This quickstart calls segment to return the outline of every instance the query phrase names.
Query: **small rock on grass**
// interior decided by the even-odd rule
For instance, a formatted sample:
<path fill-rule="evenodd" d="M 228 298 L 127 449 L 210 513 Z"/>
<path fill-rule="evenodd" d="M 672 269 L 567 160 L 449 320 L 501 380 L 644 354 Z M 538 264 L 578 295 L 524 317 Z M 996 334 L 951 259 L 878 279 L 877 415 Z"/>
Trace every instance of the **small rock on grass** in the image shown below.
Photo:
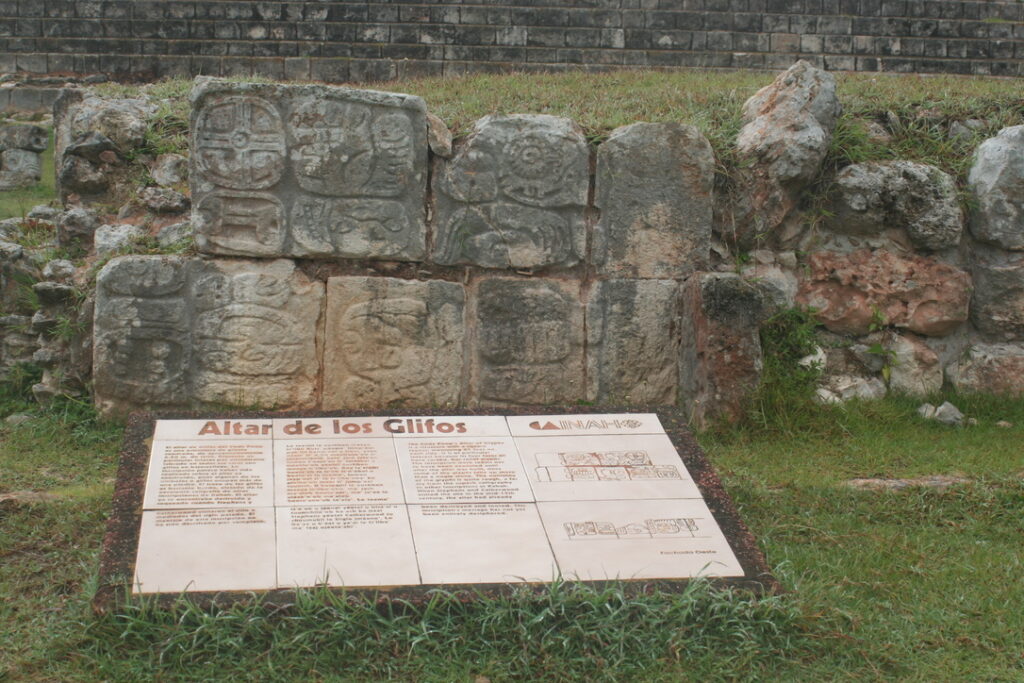
<path fill-rule="evenodd" d="M 900 490 L 911 487 L 920 487 L 941 489 L 960 484 L 970 483 L 969 479 L 963 477 L 939 475 L 914 478 L 896 478 L 892 479 L 880 478 L 860 478 L 849 480 L 844 484 L 852 488 L 864 490 Z"/>
<path fill-rule="evenodd" d="M 952 426 L 961 426 L 965 424 L 972 426 L 977 425 L 977 420 L 973 418 L 965 418 L 964 414 L 954 405 L 948 401 L 936 407 L 929 403 L 922 404 L 917 410 L 918 415 L 925 419 L 932 419 L 944 424 Z"/>
<path fill-rule="evenodd" d="M 995 423 L 997 427 L 1004 428 L 1012 428 L 1014 423 L 1004 420 L 1000 420 Z"/>
<path fill-rule="evenodd" d="M 16 426 L 22 424 L 31 420 L 33 418 L 29 415 L 25 414 L 11 414 L 4 419 L 5 423 L 12 426 Z"/>

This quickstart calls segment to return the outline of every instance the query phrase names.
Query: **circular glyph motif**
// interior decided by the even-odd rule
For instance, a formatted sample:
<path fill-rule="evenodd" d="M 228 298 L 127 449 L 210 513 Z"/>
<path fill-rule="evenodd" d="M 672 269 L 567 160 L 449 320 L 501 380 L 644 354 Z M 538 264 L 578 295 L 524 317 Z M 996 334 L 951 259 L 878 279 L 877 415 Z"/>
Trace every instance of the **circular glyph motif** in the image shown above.
<path fill-rule="evenodd" d="M 203 177 L 216 185 L 233 189 L 263 189 L 271 187 L 280 180 L 284 168 L 286 149 L 284 129 L 280 114 L 270 103 L 255 97 L 230 97 L 217 100 L 203 108 L 196 125 L 195 140 L 198 169 Z"/>

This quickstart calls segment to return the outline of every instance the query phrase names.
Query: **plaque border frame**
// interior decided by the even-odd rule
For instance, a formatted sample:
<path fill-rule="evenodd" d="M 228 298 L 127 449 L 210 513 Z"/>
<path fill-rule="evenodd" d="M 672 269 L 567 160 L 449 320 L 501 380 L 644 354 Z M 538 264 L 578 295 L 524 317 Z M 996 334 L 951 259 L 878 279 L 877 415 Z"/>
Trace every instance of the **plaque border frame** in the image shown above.
<path fill-rule="evenodd" d="M 101 551 L 98 586 L 91 605 L 97 614 L 108 613 L 131 598 L 130 588 L 141 529 L 143 499 L 156 420 L 164 419 L 192 419 L 211 420 L 382 417 L 568 415 L 647 413 L 656 414 L 743 570 L 743 577 L 715 577 L 708 579 L 712 586 L 744 589 L 759 595 L 784 592 L 781 585 L 773 575 L 760 548 L 688 427 L 681 410 L 672 407 L 612 406 L 542 406 L 491 408 L 409 409 L 366 411 L 351 410 L 331 411 L 158 411 L 133 413 L 129 416 L 120 455 L 111 511 Z M 443 584 L 370 587 L 329 587 L 332 592 L 371 599 L 380 604 L 397 598 L 414 604 L 429 601 L 432 591 L 443 589 L 466 599 L 502 595 L 528 587 L 541 593 L 551 582 L 503 583 Z M 266 605 L 280 605 L 294 602 L 296 588 L 278 588 L 255 591 L 231 591 L 146 594 L 162 606 L 169 606 L 183 597 L 200 606 L 225 605 L 249 600 L 258 595 Z M 616 579 L 578 581 L 598 589 L 615 584 L 632 596 L 659 590 L 666 592 L 683 592 L 691 579 Z"/>

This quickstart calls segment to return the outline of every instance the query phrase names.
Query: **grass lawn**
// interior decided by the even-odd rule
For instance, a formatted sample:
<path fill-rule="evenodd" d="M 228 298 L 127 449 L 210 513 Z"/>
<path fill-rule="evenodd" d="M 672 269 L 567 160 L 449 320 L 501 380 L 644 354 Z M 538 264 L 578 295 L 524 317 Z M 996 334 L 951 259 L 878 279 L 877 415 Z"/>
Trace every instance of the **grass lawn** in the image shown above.
<path fill-rule="evenodd" d="M 625 599 L 614 589 L 602 593 L 561 585 L 542 598 L 520 595 L 466 605 L 441 594 L 428 606 L 383 613 L 310 591 L 289 610 L 277 611 L 254 605 L 207 613 L 184 604 L 172 611 L 141 603 L 99 619 L 88 608 L 112 486 L 121 428 L 96 422 L 87 406 L 67 401 L 21 425 L 0 427 L 0 492 L 30 490 L 54 493 L 57 500 L 0 504 L 0 680 L 354 680 L 393 678 L 404 680 L 590 680 L 872 680 L 876 679 L 1017 681 L 1024 677 L 1024 590 L 1021 543 L 1024 538 L 1024 402 L 959 398 L 953 399 L 981 424 L 961 430 L 921 421 L 913 414 L 917 402 L 901 399 L 804 412 L 796 422 L 702 434 L 702 442 L 789 594 L 758 601 L 741 594 L 716 594 L 697 584 L 688 595 Z M 843 484 L 851 477 L 907 477 L 927 474 L 959 475 L 972 481 L 945 490 L 855 491 Z M 26 410 L 9 385 L 0 413 Z M 1005 418 L 1013 428 L 994 426 Z"/>
<path fill-rule="evenodd" d="M 15 217 L 22 217 L 35 206 L 41 204 L 47 204 L 56 199 L 54 164 L 53 135 L 51 130 L 50 143 L 47 149 L 42 155 L 41 181 L 32 187 L 15 190 L 0 191 L 0 220 Z"/>

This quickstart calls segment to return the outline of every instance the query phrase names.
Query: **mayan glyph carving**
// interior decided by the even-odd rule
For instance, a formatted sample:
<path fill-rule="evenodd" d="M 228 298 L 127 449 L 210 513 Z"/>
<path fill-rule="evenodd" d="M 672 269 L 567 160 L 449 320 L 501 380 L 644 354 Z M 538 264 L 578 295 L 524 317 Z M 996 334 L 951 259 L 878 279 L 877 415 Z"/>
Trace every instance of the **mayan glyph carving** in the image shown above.
<path fill-rule="evenodd" d="M 289 261 L 226 261 L 140 256 L 115 259 L 101 271 L 97 292 L 96 319 L 97 341 L 94 352 L 97 403 L 106 414 L 147 407 L 222 404 L 276 407 L 307 407 L 314 404 L 318 363 L 316 334 L 324 285 L 308 281 Z"/>
<path fill-rule="evenodd" d="M 487 117 L 478 121 L 473 133 L 450 161 L 438 160 L 435 172 L 436 233 L 432 259 L 441 264 L 468 264 L 496 268 L 523 268 L 575 264 L 583 257 L 585 245 L 584 218 L 588 190 L 589 150 L 579 127 L 567 119 L 541 115 Z"/>
<path fill-rule="evenodd" d="M 583 398 L 583 314 L 577 284 L 558 280 L 524 280 L 493 278 L 480 281 L 476 294 L 476 340 L 472 371 L 472 392 L 477 403 L 484 405 L 503 405 L 571 402 Z"/>
<path fill-rule="evenodd" d="M 462 285 L 442 281 L 426 282 L 397 280 L 393 278 L 337 277 L 328 279 L 323 404 L 325 408 L 381 408 L 400 405 L 416 407 L 452 405 L 459 403 L 462 375 L 464 326 L 464 294 Z"/>
<path fill-rule="evenodd" d="M 191 177 L 197 241 L 202 252 L 250 256 L 313 256 L 405 260 L 421 259 L 425 251 L 426 130 L 425 105 L 420 98 L 406 95 L 328 87 L 232 83 L 201 78 L 192 94 L 193 167 Z"/>

